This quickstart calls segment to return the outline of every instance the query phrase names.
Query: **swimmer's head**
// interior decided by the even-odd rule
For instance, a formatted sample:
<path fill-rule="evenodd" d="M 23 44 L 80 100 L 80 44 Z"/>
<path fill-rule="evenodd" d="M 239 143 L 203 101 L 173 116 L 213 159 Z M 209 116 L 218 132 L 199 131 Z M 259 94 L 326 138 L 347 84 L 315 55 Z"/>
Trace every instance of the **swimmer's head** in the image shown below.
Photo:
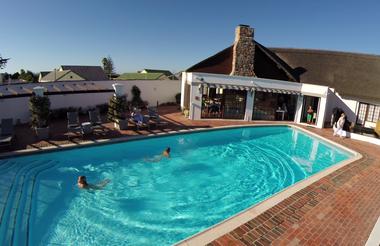
<path fill-rule="evenodd" d="M 171 151 L 170 147 L 167 147 L 165 151 L 168 153 L 170 153 L 170 149 Z"/>
<path fill-rule="evenodd" d="M 78 183 L 81 184 L 87 184 L 86 176 L 79 176 L 78 179 Z"/>

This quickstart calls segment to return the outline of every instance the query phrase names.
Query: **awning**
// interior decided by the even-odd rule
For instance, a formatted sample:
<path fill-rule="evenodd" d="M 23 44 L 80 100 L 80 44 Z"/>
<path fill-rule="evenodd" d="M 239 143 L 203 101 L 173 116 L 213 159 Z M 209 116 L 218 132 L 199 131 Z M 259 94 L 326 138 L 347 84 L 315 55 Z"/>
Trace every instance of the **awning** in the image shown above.
<path fill-rule="evenodd" d="M 297 95 L 301 95 L 301 92 L 292 90 L 280 89 L 266 88 L 255 86 L 250 86 L 230 85 L 222 84 L 206 83 L 202 83 L 201 86 L 202 86 L 210 88 L 216 88 L 229 89 L 238 90 L 255 91 L 259 91 L 269 93 L 288 94 Z"/>

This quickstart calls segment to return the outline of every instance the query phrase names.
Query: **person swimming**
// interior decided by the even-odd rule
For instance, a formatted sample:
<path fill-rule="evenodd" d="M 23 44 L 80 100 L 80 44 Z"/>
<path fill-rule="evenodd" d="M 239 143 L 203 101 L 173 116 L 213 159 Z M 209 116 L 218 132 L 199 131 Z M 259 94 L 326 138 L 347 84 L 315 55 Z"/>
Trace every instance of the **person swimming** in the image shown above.
<path fill-rule="evenodd" d="M 162 160 L 164 158 L 170 158 L 170 154 L 171 148 L 169 147 L 167 147 L 162 153 L 161 155 L 157 155 L 154 157 L 150 159 L 146 158 L 145 161 L 150 162 L 158 162 Z"/>
<path fill-rule="evenodd" d="M 171 151 L 170 147 L 168 147 L 163 151 L 162 156 L 165 157 L 170 158 L 170 151 Z"/>
<path fill-rule="evenodd" d="M 111 180 L 107 179 L 106 179 L 102 181 L 97 184 L 91 184 L 87 182 L 86 176 L 79 176 L 78 179 L 77 184 L 80 189 L 88 189 L 99 190 L 104 188 L 107 184 L 111 182 Z"/>

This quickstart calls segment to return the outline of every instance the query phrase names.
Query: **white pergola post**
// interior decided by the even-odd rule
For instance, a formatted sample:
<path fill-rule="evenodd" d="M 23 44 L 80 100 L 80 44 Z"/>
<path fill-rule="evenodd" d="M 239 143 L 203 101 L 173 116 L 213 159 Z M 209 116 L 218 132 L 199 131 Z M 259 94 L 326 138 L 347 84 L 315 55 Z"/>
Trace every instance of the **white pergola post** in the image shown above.
<path fill-rule="evenodd" d="M 248 91 L 247 93 L 246 102 L 246 106 L 244 120 L 247 121 L 251 121 L 252 119 L 253 112 L 254 100 L 255 95 L 254 91 Z"/>
<path fill-rule="evenodd" d="M 185 90 L 187 79 L 187 73 L 185 72 L 182 73 L 181 90 L 181 101 L 180 106 L 182 110 L 185 108 Z"/>
<path fill-rule="evenodd" d="M 200 120 L 201 118 L 202 99 L 202 95 L 201 91 L 202 89 L 202 85 L 200 84 L 193 84 L 191 85 L 190 98 L 190 109 L 189 118 L 193 120 Z"/>
<path fill-rule="evenodd" d="M 296 112 L 294 122 L 296 123 L 300 123 L 301 121 L 302 111 L 303 101 L 303 97 L 304 99 L 303 95 L 299 95 L 297 99 L 297 101 Z"/>
<path fill-rule="evenodd" d="M 116 83 L 114 84 L 112 84 L 113 89 L 114 87 L 115 95 L 118 97 L 124 96 L 125 95 L 124 88 L 124 84 Z"/>
<path fill-rule="evenodd" d="M 317 119 L 316 126 L 319 128 L 323 128 L 324 124 L 325 114 L 327 99 L 326 97 L 320 97 L 318 109 Z"/>

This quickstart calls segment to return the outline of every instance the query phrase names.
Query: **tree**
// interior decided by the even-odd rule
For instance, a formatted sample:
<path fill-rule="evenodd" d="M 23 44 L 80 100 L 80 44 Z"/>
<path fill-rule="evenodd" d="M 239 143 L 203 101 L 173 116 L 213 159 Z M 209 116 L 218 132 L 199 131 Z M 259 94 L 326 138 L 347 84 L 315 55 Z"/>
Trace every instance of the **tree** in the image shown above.
<path fill-rule="evenodd" d="M 114 67 L 112 59 L 109 55 L 107 58 L 105 56 L 102 60 L 103 69 L 106 74 L 107 75 L 110 80 L 111 78 L 111 77 L 114 72 Z"/>
<path fill-rule="evenodd" d="M 23 69 L 20 70 L 20 74 L 18 78 L 18 79 L 30 82 L 37 82 L 37 76 L 32 72 L 28 70 L 26 71 Z"/>
<path fill-rule="evenodd" d="M 9 59 L 10 58 L 3 58 L 0 54 L 0 69 L 4 68 L 6 64 Z"/>
<path fill-rule="evenodd" d="M 11 79 L 15 80 L 19 79 L 20 75 L 19 72 L 17 72 L 11 75 Z"/>

